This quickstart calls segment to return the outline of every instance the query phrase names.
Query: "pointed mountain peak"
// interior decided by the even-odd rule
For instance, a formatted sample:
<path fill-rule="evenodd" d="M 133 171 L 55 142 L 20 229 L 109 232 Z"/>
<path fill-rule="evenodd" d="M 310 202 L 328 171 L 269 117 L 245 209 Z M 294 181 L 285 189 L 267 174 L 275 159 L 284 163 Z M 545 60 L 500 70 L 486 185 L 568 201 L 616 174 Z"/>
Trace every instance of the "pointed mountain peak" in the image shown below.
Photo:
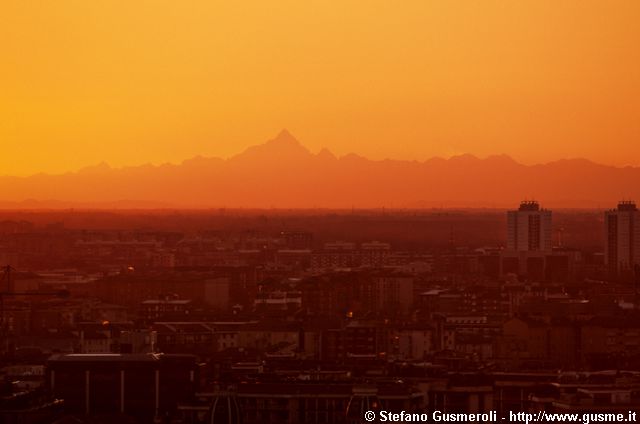
<path fill-rule="evenodd" d="M 282 129 L 277 135 L 276 137 L 268 141 L 267 144 L 288 145 L 294 145 L 301 146 L 298 140 L 286 129 Z"/>
<path fill-rule="evenodd" d="M 290 132 L 285 129 L 283 129 L 276 137 L 267 141 L 266 143 L 249 147 L 242 153 L 233 157 L 232 159 L 251 158 L 255 158 L 274 159 L 283 156 L 293 156 L 297 157 L 310 156 L 311 152 L 296 139 Z"/>
<path fill-rule="evenodd" d="M 281 154 L 301 154 L 308 155 L 312 153 L 304 146 L 287 130 L 283 128 L 276 137 L 268 141 L 264 144 L 260 146 L 253 146 L 265 152 L 266 151 Z"/>
<path fill-rule="evenodd" d="M 334 160 L 338 158 L 330 151 L 330 150 L 325 147 L 326 148 L 323 148 L 318 152 L 317 157 L 321 159 Z"/>

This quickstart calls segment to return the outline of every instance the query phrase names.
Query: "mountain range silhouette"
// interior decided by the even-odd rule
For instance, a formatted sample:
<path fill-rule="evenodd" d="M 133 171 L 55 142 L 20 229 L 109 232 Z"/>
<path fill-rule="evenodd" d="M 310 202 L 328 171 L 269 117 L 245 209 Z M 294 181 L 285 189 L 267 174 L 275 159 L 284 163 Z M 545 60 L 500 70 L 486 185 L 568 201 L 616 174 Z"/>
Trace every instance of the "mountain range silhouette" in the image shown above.
<path fill-rule="evenodd" d="M 512 207 L 524 198 L 535 199 L 550 207 L 613 208 L 619 199 L 640 199 L 640 168 L 601 165 L 584 159 L 566 159 L 532 166 L 521 164 L 506 155 L 489 156 L 483 159 L 467 154 L 444 159 L 434 158 L 425 161 L 391 160 L 372 160 L 353 154 L 338 157 L 325 148 L 315 155 L 284 129 L 274 138 L 263 144 L 253 146 L 228 159 L 195 157 L 176 165 L 170 164 L 112 168 L 105 162 L 70 173 L 55 175 L 39 174 L 26 177 L 0 176 L 0 208 L 67 208 L 71 207 L 120 208 L 198 208 L 205 207 L 254 208 L 351 208 Z"/>

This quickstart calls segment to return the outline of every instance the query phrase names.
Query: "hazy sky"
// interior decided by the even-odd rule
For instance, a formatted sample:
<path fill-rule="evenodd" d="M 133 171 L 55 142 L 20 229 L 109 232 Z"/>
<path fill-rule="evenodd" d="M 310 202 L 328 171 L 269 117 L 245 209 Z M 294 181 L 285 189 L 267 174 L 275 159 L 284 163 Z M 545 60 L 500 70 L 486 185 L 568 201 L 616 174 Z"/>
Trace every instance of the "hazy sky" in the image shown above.
<path fill-rule="evenodd" d="M 0 4 L 0 174 L 29 174 L 37 172 L 62 172 L 105 161 L 114 166 L 179 161 L 198 154 L 225 157 L 272 137 L 285 126 L 314 152 L 325 146 L 339 155 L 354 151 L 368 157 L 417 159 L 466 153 L 484 156 L 502 152 L 528 164 L 568 157 L 584 157 L 607 164 L 640 164 L 640 1 L 539 0 L 525 1 L 404 0 L 400 1 L 228 1 L 4 0 Z"/>

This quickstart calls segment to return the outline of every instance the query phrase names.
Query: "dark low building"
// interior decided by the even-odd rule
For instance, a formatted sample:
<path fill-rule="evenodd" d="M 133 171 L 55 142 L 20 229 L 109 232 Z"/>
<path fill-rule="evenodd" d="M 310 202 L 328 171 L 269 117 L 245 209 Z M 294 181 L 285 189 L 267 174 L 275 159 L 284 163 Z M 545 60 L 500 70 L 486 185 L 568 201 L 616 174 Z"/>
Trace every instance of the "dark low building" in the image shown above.
<path fill-rule="evenodd" d="M 51 392 L 56 398 L 64 400 L 65 413 L 74 414 L 99 415 L 118 413 L 134 417 L 140 422 L 151 422 L 154 418 L 173 416 L 178 403 L 191 400 L 195 393 L 198 385 L 198 366 L 194 355 L 144 354 L 71 354 L 54 356 L 48 362 L 47 380 Z"/>

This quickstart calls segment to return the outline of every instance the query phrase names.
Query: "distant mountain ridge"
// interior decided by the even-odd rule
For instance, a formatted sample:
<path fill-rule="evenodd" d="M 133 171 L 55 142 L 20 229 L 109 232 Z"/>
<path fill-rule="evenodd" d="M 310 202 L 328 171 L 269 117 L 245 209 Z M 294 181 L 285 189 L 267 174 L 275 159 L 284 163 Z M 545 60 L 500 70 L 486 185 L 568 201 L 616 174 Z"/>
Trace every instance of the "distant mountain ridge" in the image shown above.
<path fill-rule="evenodd" d="M 482 159 L 466 154 L 447 159 L 433 158 L 423 162 L 391 159 L 375 161 L 353 154 L 338 157 L 325 148 L 315 155 L 284 129 L 274 138 L 263 144 L 252 146 L 229 159 L 194 157 L 179 164 L 145 165 L 115 169 L 104 163 L 61 175 L 39 174 L 27 177 L 0 176 L 0 208 L 67 208 L 71 207 L 120 208 L 196 208 L 200 207 L 259 208 L 348 208 L 511 207 L 524 198 L 536 198 L 548 207 L 613 207 L 619 199 L 640 199 L 640 168 L 606 166 L 583 159 L 567 159 L 531 166 L 521 164 L 506 155 L 496 155 Z"/>

